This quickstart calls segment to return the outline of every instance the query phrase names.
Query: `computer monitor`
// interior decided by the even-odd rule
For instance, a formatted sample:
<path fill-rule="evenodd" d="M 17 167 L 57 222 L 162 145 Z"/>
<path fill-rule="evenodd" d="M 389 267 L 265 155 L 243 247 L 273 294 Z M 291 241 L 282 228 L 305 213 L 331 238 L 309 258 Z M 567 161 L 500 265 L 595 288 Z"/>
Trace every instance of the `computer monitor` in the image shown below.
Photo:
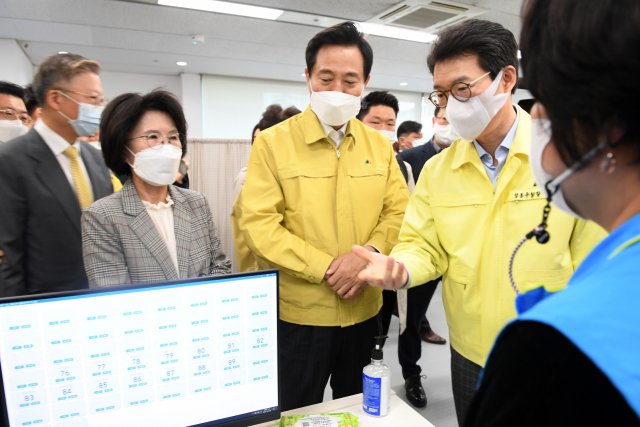
<path fill-rule="evenodd" d="M 4 420 L 7 426 L 96 427 L 142 427 L 227 426 L 242 427 L 275 420 L 280 417 L 277 346 L 278 292 L 278 271 L 264 271 L 245 274 L 209 277 L 175 282 L 27 296 L 0 300 L 0 359 L 2 386 L 0 396 Z"/>

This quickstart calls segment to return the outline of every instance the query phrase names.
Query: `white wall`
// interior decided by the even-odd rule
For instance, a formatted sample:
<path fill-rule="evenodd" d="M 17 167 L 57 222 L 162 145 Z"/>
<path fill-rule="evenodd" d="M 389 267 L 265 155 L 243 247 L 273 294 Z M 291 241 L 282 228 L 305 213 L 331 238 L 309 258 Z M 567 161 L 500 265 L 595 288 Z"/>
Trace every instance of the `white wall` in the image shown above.
<path fill-rule="evenodd" d="M 0 39 L 0 79 L 24 86 L 30 83 L 33 77 L 33 66 L 18 44 L 16 40 L 8 39 Z"/>
<path fill-rule="evenodd" d="M 280 81 L 208 75 L 202 75 L 202 84 L 203 137 L 210 138 L 250 139 L 253 127 L 258 123 L 267 106 L 276 103 L 280 104 L 283 108 L 294 106 L 301 110 L 305 109 L 309 102 L 309 94 L 306 83 Z"/>
<path fill-rule="evenodd" d="M 245 139 L 250 138 L 252 129 L 259 121 L 267 106 L 275 103 L 279 104 L 284 108 L 294 106 L 303 111 L 309 105 L 309 93 L 306 82 L 292 82 L 211 75 L 202 75 L 202 94 L 203 138 L 218 138 Z M 405 120 L 420 120 L 421 110 L 421 93 L 399 92 L 392 92 L 398 99 L 400 103 L 399 123 Z M 365 95 L 371 91 L 377 89 L 366 89 Z"/>
<path fill-rule="evenodd" d="M 161 75 L 149 74 L 129 73 L 106 71 L 101 71 L 100 76 L 102 81 L 103 91 L 105 96 L 112 99 L 121 94 L 131 92 L 143 94 L 160 87 L 170 91 L 180 98 L 181 94 L 181 86 L 180 77 L 176 75 Z"/>
<path fill-rule="evenodd" d="M 112 99 L 122 94 L 131 92 L 145 94 L 157 88 L 162 88 L 171 92 L 181 99 L 188 125 L 188 137 L 202 137 L 202 109 L 200 75 L 196 74 L 167 75 L 155 74 L 128 73 L 108 71 L 102 71 L 100 75 L 105 96 Z"/>
<path fill-rule="evenodd" d="M 198 74 L 192 74 L 184 73 L 180 75 L 181 91 L 181 99 L 185 115 L 188 125 L 188 136 L 194 138 L 198 138 L 202 137 L 202 95 L 201 76 Z"/>

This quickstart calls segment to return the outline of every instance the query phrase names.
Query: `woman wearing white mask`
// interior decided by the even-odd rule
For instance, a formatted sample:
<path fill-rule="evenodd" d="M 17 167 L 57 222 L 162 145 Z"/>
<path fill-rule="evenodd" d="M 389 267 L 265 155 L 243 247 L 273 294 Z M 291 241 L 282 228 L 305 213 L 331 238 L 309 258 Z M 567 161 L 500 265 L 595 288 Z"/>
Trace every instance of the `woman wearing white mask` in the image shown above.
<path fill-rule="evenodd" d="M 586 258 L 574 273 L 566 289 L 555 293 L 546 285 L 525 293 L 527 283 L 515 277 L 515 285 L 523 294 L 516 299 L 519 316 L 502 331 L 488 359 L 478 393 L 471 407 L 465 426 L 548 426 L 640 426 L 640 288 L 637 283 L 640 272 L 640 124 L 639 120 L 640 72 L 640 3 L 636 0 L 536 0 L 525 2 L 521 37 L 522 65 L 526 85 L 538 102 L 532 109 L 530 164 L 536 183 L 550 203 L 546 208 L 543 223 L 526 237 L 546 237 L 551 243 L 562 230 L 545 223 L 563 213 L 592 220 L 611 233 Z M 533 242 L 525 242 L 520 251 L 549 247 Z M 513 264 L 521 263 L 526 255 L 518 252 Z M 531 230 L 539 220 L 528 225 Z"/>
<path fill-rule="evenodd" d="M 207 201 L 202 194 L 170 185 L 174 182 L 182 158 L 186 152 L 186 122 L 182 108 L 177 98 L 167 91 L 157 90 L 146 95 L 124 94 L 113 100 L 104 111 L 100 127 L 103 154 L 108 167 L 117 174 L 126 174 L 132 176 L 119 192 L 98 201 L 84 211 L 82 218 L 83 254 L 90 287 L 102 287 L 183 279 L 194 277 L 230 273 L 231 263 L 223 252 Z"/>

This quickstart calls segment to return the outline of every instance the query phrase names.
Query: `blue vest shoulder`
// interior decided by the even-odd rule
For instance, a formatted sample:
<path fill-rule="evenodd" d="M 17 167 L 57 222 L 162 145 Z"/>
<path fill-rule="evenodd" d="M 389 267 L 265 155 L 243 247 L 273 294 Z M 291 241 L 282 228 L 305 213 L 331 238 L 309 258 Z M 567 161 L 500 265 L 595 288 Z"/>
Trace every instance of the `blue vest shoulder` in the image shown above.
<path fill-rule="evenodd" d="M 627 401 L 631 408 L 640 416 L 640 226 L 640 214 L 625 223 L 594 249 L 575 272 L 566 289 L 553 295 L 531 295 L 541 301 L 533 307 L 522 304 L 527 310 L 514 321 L 535 321 L 549 325 L 559 331 L 587 356 L 609 379 Z"/>

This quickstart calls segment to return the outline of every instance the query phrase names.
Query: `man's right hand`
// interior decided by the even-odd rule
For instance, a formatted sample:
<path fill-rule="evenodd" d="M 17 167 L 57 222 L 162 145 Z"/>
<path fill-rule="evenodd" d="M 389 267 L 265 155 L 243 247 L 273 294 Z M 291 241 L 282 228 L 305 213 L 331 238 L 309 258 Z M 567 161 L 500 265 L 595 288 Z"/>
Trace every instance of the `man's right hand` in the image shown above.
<path fill-rule="evenodd" d="M 360 246 L 353 246 L 352 249 L 354 254 L 364 260 L 367 264 L 366 268 L 359 273 L 358 278 L 365 281 L 371 286 L 378 287 L 387 290 L 394 290 L 404 287 L 408 279 L 407 271 L 403 263 L 397 262 L 393 258 L 377 253 L 371 252 Z"/>
<path fill-rule="evenodd" d="M 4 255 L 4 253 L 1 249 L 0 252 L 0 264 L 2 264 L 2 258 Z"/>

